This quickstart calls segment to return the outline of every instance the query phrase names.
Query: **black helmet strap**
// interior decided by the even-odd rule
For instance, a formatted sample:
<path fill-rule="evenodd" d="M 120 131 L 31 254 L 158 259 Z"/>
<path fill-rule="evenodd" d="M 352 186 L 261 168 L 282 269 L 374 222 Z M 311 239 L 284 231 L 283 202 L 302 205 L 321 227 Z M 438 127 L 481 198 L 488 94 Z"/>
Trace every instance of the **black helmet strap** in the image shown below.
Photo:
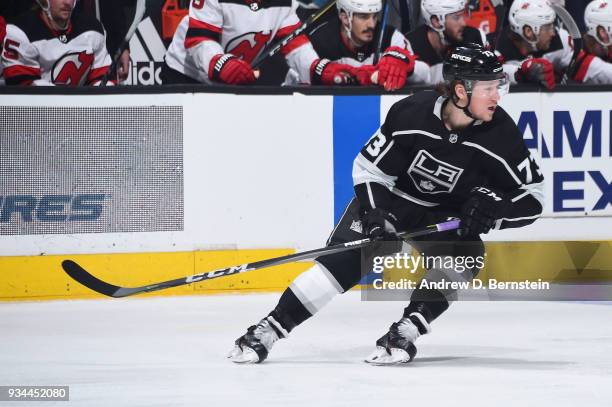
<path fill-rule="evenodd" d="M 461 84 L 463 85 L 466 90 L 467 95 L 468 99 L 468 103 L 464 106 L 459 106 L 457 103 L 458 99 L 459 99 L 455 92 L 454 85 L 451 91 L 451 99 L 453 103 L 457 108 L 462 109 L 465 115 L 473 119 L 476 119 L 472 114 L 469 109 L 471 103 L 472 89 L 471 91 L 472 85 L 471 83 L 467 84 L 465 80 L 461 80 Z"/>

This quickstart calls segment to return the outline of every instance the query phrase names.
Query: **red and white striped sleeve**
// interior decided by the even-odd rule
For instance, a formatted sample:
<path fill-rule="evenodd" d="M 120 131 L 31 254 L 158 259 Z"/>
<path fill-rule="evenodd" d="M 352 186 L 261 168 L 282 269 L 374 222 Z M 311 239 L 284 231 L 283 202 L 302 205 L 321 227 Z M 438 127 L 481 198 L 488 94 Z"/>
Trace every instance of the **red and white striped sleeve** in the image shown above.
<path fill-rule="evenodd" d="M 189 21 L 184 44 L 187 54 L 192 57 L 197 67 L 208 74 L 209 67 L 211 59 L 216 55 L 225 53 L 220 45 L 223 25 L 223 12 L 218 0 L 192 0 L 189 12 Z"/>
<path fill-rule="evenodd" d="M 103 77 L 109 69 L 112 62 L 111 58 L 106 49 L 106 44 L 105 35 L 95 32 L 93 41 L 94 49 L 94 59 L 92 68 L 87 78 L 86 84 L 98 86 Z M 116 84 L 116 78 L 111 78 L 108 83 Z"/>
<path fill-rule="evenodd" d="M 38 59 L 38 50 L 31 43 L 25 32 L 15 25 L 8 24 L 6 28 L 6 35 L 1 60 L 4 67 L 4 75 L 7 85 L 26 85 L 40 84 L 41 76 L 41 71 Z M 45 84 L 52 85 L 50 82 Z"/>
<path fill-rule="evenodd" d="M 287 63 L 291 69 L 298 73 L 299 77 L 299 82 L 307 84 L 311 83 L 310 68 L 313 62 L 319 58 L 310 41 L 305 34 L 301 34 L 292 40 L 285 46 L 281 49 L 281 53 L 285 56 Z M 297 7 L 297 2 L 293 2 L 293 5 L 283 22 L 280 29 L 277 31 L 275 39 L 282 39 L 291 33 L 302 24 L 294 11 Z"/>

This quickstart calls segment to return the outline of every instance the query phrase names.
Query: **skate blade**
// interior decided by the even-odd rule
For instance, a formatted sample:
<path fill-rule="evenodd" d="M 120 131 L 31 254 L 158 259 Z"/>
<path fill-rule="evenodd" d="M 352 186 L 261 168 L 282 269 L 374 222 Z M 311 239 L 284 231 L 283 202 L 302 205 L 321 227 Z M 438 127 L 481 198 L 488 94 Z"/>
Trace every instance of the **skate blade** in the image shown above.
<path fill-rule="evenodd" d="M 375 350 L 364 360 L 364 362 L 369 363 L 375 363 L 378 359 L 383 358 L 389 355 L 385 347 L 379 346 L 377 346 Z"/>
<path fill-rule="evenodd" d="M 376 366 L 380 366 L 401 365 L 409 363 L 411 360 L 410 356 L 404 349 L 391 348 L 391 354 L 388 354 L 385 350 L 385 354 L 371 361 L 367 361 L 368 363 Z"/>
<path fill-rule="evenodd" d="M 248 347 L 243 347 L 245 348 L 241 350 L 239 347 L 235 347 L 238 348 L 238 352 L 234 352 L 236 349 L 233 350 L 228 357 L 232 362 L 240 364 L 250 364 L 259 363 L 259 357 L 256 352 L 252 349 Z"/>

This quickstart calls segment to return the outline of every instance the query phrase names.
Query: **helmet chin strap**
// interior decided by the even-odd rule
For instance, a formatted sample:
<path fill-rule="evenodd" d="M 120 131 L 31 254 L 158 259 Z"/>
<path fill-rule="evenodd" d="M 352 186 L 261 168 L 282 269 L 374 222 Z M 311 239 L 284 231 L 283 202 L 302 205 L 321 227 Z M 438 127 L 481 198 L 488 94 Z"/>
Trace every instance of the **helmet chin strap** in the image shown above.
<path fill-rule="evenodd" d="M 60 24 L 57 20 L 53 18 L 51 11 L 51 7 L 49 2 L 47 0 L 46 5 L 46 7 L 42 5 L 43 4 L 39 2 L 39 4 L 41 8 L 45 13 L 50 21 L 51 21 L 61 30 L 59 31 L 63 31 L 67 29 L 69 25 L 69 20 L 64 23 L 66 24 Z M 76 4 L 76 0 L 74 0 L 73 3 L 73 11 Z"/>
<path fill-rule="evenodd" d="M 476 119 L 471 112 L 470 113 L 469 107 L 471 103 L 471 92 L 467 92 L 468 102 L 465 106 L 459 106 L 456 99 L 458 99 L 453 89 L 453 94 L 451 98 L 452 102 L 453 102 L 454 106 L 462 110 L 466 116 L 475 120 Z"/>

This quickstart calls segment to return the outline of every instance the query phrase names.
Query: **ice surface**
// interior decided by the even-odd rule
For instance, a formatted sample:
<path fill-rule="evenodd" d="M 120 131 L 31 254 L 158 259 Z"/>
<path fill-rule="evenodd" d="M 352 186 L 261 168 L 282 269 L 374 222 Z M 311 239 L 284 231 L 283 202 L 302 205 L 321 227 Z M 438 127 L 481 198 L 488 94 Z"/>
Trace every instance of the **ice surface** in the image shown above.
<path fill-rule="evenodd" d="M 293 331 L 290 338 L 277 343 L 268 361 L 260 365 L 234 365 L 225 358 L 234 340 L 276 304 L 279 294 L 211 296 L 16 303 L 0 303 L 0 385 L 70 385 L 70 402 L 43 403 L 61 406 L 293 406 L 414 406 L 612 406 L 612 306 L 578 303 L 538 302 L 459 302 L 433 324 L 433 333 L 419 339 L 417 359 L 411 365 L 396 367 L 374 367 L 361 362 L 372 350 L 375 341 L 401 314 L 404 304 L 397 302 L 362 302 L 358 293 L 350 293 L 338 297 L 318 315 Z M 0 405 L 26 406 L 39 403 L 0 403 Z"/>

